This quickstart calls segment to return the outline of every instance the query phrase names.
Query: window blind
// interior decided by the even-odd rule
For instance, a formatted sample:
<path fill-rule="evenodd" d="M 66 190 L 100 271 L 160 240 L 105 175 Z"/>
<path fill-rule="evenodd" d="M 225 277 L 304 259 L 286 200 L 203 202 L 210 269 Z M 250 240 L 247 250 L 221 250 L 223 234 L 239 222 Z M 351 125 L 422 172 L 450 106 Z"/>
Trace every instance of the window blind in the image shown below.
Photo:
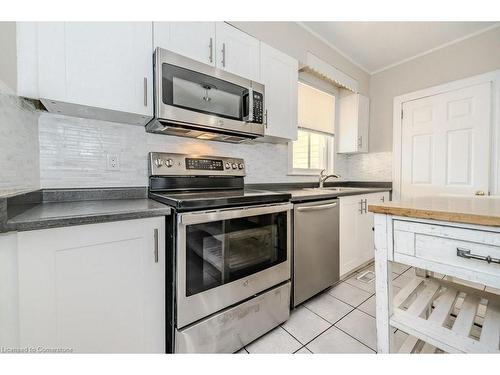
<path fill-rule="evenodd" d="M 329 134 L 334 134 L 335 104 L 335 97 L 325 92 L 303 83 L 299 82 L 298 89 L 298 126 L 304 128 Z"/>

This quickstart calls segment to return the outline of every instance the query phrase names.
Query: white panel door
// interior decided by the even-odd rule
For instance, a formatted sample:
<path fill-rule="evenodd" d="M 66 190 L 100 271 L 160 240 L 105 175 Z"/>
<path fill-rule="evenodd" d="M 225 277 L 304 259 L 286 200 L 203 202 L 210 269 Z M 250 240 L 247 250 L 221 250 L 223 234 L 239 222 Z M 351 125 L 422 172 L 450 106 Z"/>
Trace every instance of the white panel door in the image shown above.
<path fill-rule="evenodd" d="M 260 44 L 259 40 L 251 36 L 224 22 L 216 22 L 217 67 L 251 80 L 259 81 L 260 73 Z"/>
<path fill-rule="evenodd" d="M 478 192 L 488 193 L 489 186 L 490 124 L 491 88 L 490 83 L 482 84 L 408 102 L 403 104 L 402 149 L 402 175 L 401 198 L 407 198 L 417 196 L 448 194 L 472 195 Z"/>
<path fill-rule="evenodd" d="M 87 106 L 151 116 L 153 112 L 152 97 L 152 22 L 51 22 L 38 24 L 39 62 L 39 97 Z"/>
<path fill-rule="evenodd" d="M 70 348 L 75 352 L 100 353 L 165 352 L 165 221 L 163 217 L 22 232 L 18 236 L 19 292 L 19 342 L 20 346 L 55 348 Z M 155 260 L 155 229 L 158 230 L 158 256 Z"/>
<path fill-rule="evenodd" d="M 153 48 L 160 47 L 174 52 L 204 63 L 215 66 L 215 22 L 153 22 L 154 43 Z"/>
<path fill-rule="evenodd" d="M 265 134 L 269 136 L 277 137 L 289 140 L 297 140 L 297 108 L 298 76 L 298 62 L 291 57 L 261 42 L 261 77 L 260 81 L 265 85 L 265 102 L 267 113 L 267 120 Z"/>

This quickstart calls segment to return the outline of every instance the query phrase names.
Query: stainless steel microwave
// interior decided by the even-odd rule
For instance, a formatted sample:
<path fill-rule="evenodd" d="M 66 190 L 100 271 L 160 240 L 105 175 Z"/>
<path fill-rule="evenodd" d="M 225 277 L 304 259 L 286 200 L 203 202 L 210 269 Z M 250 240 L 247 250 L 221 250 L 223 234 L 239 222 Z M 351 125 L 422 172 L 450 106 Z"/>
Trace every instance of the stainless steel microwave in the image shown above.
<path fill-rule="evenodd" d="M 237 143 L 263 136 L 264 132 L 265 94 L 263 85 L 164 49 L 156 48 L 154 58 L 154 75 L 155 117 L 145 128 L 149 132 L 203 139 Z"/>

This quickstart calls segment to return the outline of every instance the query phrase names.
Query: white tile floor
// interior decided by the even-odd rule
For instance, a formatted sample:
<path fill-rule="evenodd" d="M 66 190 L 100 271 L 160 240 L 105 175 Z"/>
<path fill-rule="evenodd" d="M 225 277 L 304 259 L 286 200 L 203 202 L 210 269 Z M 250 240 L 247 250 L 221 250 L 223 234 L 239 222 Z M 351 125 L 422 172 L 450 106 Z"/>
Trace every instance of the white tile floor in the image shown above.
<path fill-rule="evenodd" d="M 294 353 L 298 354 L 315 353 L 376 353 L 375 296 L 374 282 L 365 283 L 355 278 L 368 270 L 374 271 L 372 264 L 333 287 L 307 301 L 291 312 L 289 320 L 260 338 L 249 344 L 237 353 Z M 410 280 L 415 271 L 408 266 L 393 264 L 395 292 Z M 395 331 L 396 347 L 400 346 L 407 336 L 404 332 Z"/>

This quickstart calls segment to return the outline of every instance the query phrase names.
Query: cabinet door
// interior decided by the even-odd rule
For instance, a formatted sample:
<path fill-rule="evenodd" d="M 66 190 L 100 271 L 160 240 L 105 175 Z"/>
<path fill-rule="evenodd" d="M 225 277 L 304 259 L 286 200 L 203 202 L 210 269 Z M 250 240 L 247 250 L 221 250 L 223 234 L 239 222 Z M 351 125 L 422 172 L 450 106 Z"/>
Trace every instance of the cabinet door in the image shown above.
<path fill-rule="evenodd" d="M 204 63 L 215 66 L 215 22 L 153 22 L 154 43 L 153 48 L 160 47 L 174 52 Z"/>
<path fill-rule="evenodd" d="M 224 22 L 217 22 L 216 27 L 217 63 L 217 67 L 251 80 L 259 81 L 260 71 L 259 67 L 260 59 L 260 44 L 259 40 L 243 32 Z"/>
<path fill-rule="evenodd" d="M 39 94 L 41 98 L 123 112 L 152 116 L 153 112 L 152 99 L 152 24 L 144 22 L 52 22 L 38 24 L 39 61 Z"/>
<path fill-rule="evenodd" d="M 359 240 L 358 246 L 359 248 L 359 266 L 368 262 L 374 258 L 374 233 L 373 229 L 374 223 L 374 214 L 367 211 L 368 205 L 389 201 L 389 192 L 383 192 L 381 193 L 374 193 L 361 196 L 361 199 L 366 200 L 363 213 L 359 215 L 358 231 L 357 236 Z"/>
<path fill-rule="evenodd" d="M 369 113 L 369 99 L 359 94 L 349 94 L 341 97 L 340 102 L 339 122 L 338 131 L 338 153 L 355 153 L 368 152 Z"/>
<path fill-rule="evenodd" d="M 109 353 L 120 352 L 165 352 L 165 221 L 162 217 L 127 221 L 22 232 L 18 235 L 20 345 L 29 347 L 70 348 L 75 352 Z M 158 258 L 155 257 L 155 246 L 158 246 Z"/>
<path fill-rule="evenodd" d="M 340 205 L 340 275 L 343 277 L 350 272 L 362 264 L 361 259 L 363 258 L 360 235 L 360 225 L 362 225 L 362 219 L 361 206 L 362 196 L 339 197 Z"/>
<path fill-rule="evenodd" d="M 18 290 L 17 259 L 17 232 L 9 232 L 7 233 L 0 233 L 0 346 L 5 347 L 19 347 L 18 334 L 18 300 L 17 296 Z"/>
<path fill-rule="evenodd" d="M 260 81 L 265 85 L 265 102 L 267 114 L 266 121 L 267 119 L 265 134 L 268 136 L 277 137 L 289 140 L 297 140 L 297 108 L 298 76 L 298 62 L 289 56 L 261 42 L 260 66 L 261 68 L 261 77 Z"/>

